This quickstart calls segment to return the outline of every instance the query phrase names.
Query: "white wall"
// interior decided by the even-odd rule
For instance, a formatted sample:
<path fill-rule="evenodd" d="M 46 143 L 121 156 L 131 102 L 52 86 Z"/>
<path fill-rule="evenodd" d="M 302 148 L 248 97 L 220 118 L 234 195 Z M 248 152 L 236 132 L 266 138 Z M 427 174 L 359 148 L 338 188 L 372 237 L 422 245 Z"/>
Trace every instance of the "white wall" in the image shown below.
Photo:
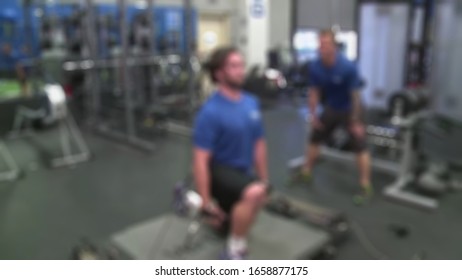
<path fill-rule="evenodd" d="M 267 56 L 266 54 L 272 43 L 277 44 L 288 44 L 290 36 L 290 25 L 291 21 L 290 16 L 291 9 L 290 0 L 193 0 L 193 4 L 199 13 L 223 13 L 230 16 L 230 34 L 231 42 L 242 50 L 246 58 L 248 66 L 258 64 L 262 66 L 266 65 Z M 264 8 L 262 17 L 256 17 L 252 15 L 251 10 L 252 5 L 260 1 Z"/>
<path fill-rule="evenodd" d="M 297 0 L 297 26 L 303 28 L 318 28 L 322 29 L 331 27 L 335 24 L 339 24 L 344 30 L 355 30 L 355 11 L 357 0 Z"/>
<path fill-rule="evenodd" d="M 278 46 L 290 46 L 291 36 L 291 28 L 292 18 L 291 14 L 292 10 L 292 0 L 269 0 L 270 9 L 269 26 L 270 30 L 269 39 L 269 44 L 270 48 Z"/>
<path fill-rule="evenodd" d="M 363 4 L 361 11 L 361 22 L 360 31 L 362 35 L 360 43 L 361 54 L 359 64 L 360 73 L 367 82 L 363 92 L 365 104 L 369 107 L 382 108 L 386 108 L 390 95 L 395 93 L 403 88 L 405 72 L 404 66 L 407 37 L 407 16 L 410 12 L 407 3 L 390 5 L 386 4 L 380 6 L 376 4 Z"/>
<path fill-rule="evenodd" d="M 247 0 L 247 6 L 246 7 L 248 23 L 247 28 L 248 35 L 247 46 L 247 51 L 246 56 L 249 66 L 257 64 L 262 66 L 266 65 L 267 56 L 267 52 L 269 48 L 269 27 L 270 9 L 269 0 Z M 261 1 L 264 8 L 263 16 L 259 17 L 254 16 L 251 12 L 251 5 L 257 1 Z"/>
<path fill-rule="evenodd" d="M 244 52 L 246 52 L 246 50 L 248 39 L 248 35 L 247 31 L 248 21 L 246 14 L 246 0 L 234 0 L 235 7 L 234 5 L 234 11 L 232 17 L 231 29 L 232 35 L 232 42 L 240 49 Z"/>

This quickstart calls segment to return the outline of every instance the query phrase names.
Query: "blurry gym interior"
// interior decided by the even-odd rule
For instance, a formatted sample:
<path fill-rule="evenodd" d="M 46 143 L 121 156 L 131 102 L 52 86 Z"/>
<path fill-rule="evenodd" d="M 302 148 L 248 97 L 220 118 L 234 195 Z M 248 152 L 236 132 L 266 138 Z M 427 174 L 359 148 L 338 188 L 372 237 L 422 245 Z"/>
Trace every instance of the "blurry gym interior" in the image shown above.
<path fill-rule="evenodd" d="M 456 0 L 406 0 L 400 1 L 332 0 L 1 0 L 0 9 L 0 259 L 194 259 L 213 258 L 223 241 L 185 208 L 182 194 L 190 187 L 191 157 L 191 128 L 195 114 L 214 87 L 201 67 L 208 54 L 219 46 L 236 45 L 245 57 L 248 71 L 245 88 L 260 98 L 269 150 L 269 173 L 276 196 L 268 207 L 251 238 L 257 258 L 282 259 L 462 259 L 462 160 L 462 79 L 462 3 Z M 375 196 L 369 204 L 357 208 L 350 197 L 357 189 L 357 169 L 344 132 L 339 129 L 325 146 L 311 186 L 287 186 L 291 173 L 300 165 L 309 133 L 307 98 L 308 64 L 318 56 L 317 33 L 326 27 L 336 31 L 339 50 L 356 63 L 363 81 L 362 99 L 367 121 L 368 145 L 373 157 L 372 174 Z"/>

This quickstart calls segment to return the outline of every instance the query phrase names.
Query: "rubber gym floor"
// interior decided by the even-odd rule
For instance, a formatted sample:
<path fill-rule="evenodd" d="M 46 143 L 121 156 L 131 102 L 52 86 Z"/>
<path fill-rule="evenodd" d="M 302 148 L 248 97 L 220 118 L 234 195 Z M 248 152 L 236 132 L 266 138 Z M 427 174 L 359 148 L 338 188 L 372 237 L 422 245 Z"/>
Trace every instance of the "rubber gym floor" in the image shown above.
<path fill-rule="evenodd" d="M 89 133 L 83 133 L 95 156 L 93 160 L 71 169 L 47 169 L 43 162 L 49 152 L 58 147 L 53 131 L 41 133 L 38 137 L 8 142 L 8 146 L 25 172 L 25 176 L 15 183 L 0 183 L 0 259 L 69 259 L 72 247 L 83 237 L 102 239 L 133 224 L 149 219 L 170 211 L 171 191 L 173 185 L 185 176 L 190 167 L 190 139 L 177 136 L 166 136 L 155 141 L 159 148 L 154 154 L 149 155 Z M 378 194 L 370 205 L 360 208 L 352 205 L 351 196 L 357 189 L 355 166 L 330 162 L 326 160 L 321 161 L 314 172 L 315 178 L 311 188 L 287 188 L 288 173 L 286 164 L 289 159 L 301 155 L 305 141 L 304 125 L 300 114 L 289 106 L 280 106 L 264 112 L 269 149 L 269 168 L 272 181 L 276 188 L 305 200 L 344 211 L 361 229 L 361 243 L 358 235 L 352 235 L 339 251 L 337 259 L 372 259 L 376 258 L 411 259 L 418 254 L 428 259 L 462 259 L 462 193 L 448 194 L 441 199 L 441 206 L 436 212 L 430 213 L 399 205 L 385 200 L 380 194 L 382 188 L 393 181 L 392 176 L 373 172 L 373 182 Z M 401 224 L 410 228 L 410 234 L 405 238 L 399 238 L 389 229 L 391 224 Z"/>

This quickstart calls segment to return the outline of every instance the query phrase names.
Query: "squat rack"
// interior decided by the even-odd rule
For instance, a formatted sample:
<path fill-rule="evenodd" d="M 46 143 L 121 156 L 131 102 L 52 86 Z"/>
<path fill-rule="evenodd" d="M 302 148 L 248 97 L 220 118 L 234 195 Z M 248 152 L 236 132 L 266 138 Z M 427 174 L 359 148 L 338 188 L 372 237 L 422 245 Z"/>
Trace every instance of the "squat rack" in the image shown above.
<path fill-rule="evenodd" d="M 130 56 L 127 11 L 127 0 L 117 0 L 117 10 L 119 22 L 119 29 L 121 40 L 121 53 L 117 58 L 106 60 L 98 59 L 98 43 L 96 29 L 96 23 L 93 0 L 85 0 L 87 21 L 85 42 L 88 46 L 89 53 L 88 58 L 78 61 L 70 61 L 63 64 L 64 71 L 82 70 L 87 73 L 88 99 L 91 103 L 86 105 L 90 110 L 89 118 L 87 123 L 98 133 L 137 148 L 150 152 L 156 149 L 155 143 L 139 138 L 135 116 L 135 106 L 133 98 L 134 85 L 129 76 L 129 66 L 155 66 L 161 59 L 157 54 L 155 40 L 154 8 L 155 0 L 145 0 L 149 11 L 148 18 L 150 30 L 149 38 L 150 44 L 149 53 L 139 57 Z M 115 68 L 120 70 L 120 91 L 123 96 L 125 127 L 124 131 L 118 131 L 108 126 L 100 117 L 102 104 L 98 76 L 98 70 L 104 68 Z M 185 46 L 183 56 L 184 61 L 187 61 L 188 80 L 186 92 L 188 99 L 188 107 L 193 108 L 196 95 L 194 91 L 194 71 L 191 59 L 194 53 L 193 32 L 193 11 L 191 0 L 183 0 L 183 6 L 185 7 L 184 18 L 186 30 L 184 38 Z M 151 104 L 159 104 L 158 88 L 154 80 L 150 78 L 151 88 L 149 95 Z M 167 122 L 166 128 L 172 132 L 179 126 L 174 123 Z M 155 75 L 153 67 L 149 67 L 149 75 Z"/>

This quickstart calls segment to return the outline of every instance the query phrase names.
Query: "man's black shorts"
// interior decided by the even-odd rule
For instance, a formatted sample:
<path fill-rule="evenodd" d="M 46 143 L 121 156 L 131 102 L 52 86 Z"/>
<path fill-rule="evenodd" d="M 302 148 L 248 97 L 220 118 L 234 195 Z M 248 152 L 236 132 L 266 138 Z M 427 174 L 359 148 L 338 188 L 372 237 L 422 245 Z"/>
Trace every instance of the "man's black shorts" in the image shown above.
<path fill-rule="evenodd" d="M 314 144 L 318 144 L 325 143 L 331 137 L 334 130 L 339 126 L 344 128 L 349 134 L 350 140 L 352 147 L 355 152 L 360 152 L 365 150 L 367 146 L 366 137 L 360 138 L 355 137 L 350 133 L 351 117 L 351 111 L 338 111 L 328 108 L 326 108 L 320 117 L 320 121 L 322 125 L 322 129 L 315 129 L 313 128 L 311 133 L 310 142 Z M 361 118 L 360 122 L 364 125 L 364 120 Z"/>
<path fill-rule="evenodd" d="M 227 166 L 212 163 L 210 167 L 211 173 L 211 188 L 212 197 L 217 200 L 217 202 L 222 210 L 229 214 L 236 203 L 241 200 L 243 193 L 247 187 L 253 183 L 259 181 L 256 177 L 249 175 L 241 170 Z"/>

